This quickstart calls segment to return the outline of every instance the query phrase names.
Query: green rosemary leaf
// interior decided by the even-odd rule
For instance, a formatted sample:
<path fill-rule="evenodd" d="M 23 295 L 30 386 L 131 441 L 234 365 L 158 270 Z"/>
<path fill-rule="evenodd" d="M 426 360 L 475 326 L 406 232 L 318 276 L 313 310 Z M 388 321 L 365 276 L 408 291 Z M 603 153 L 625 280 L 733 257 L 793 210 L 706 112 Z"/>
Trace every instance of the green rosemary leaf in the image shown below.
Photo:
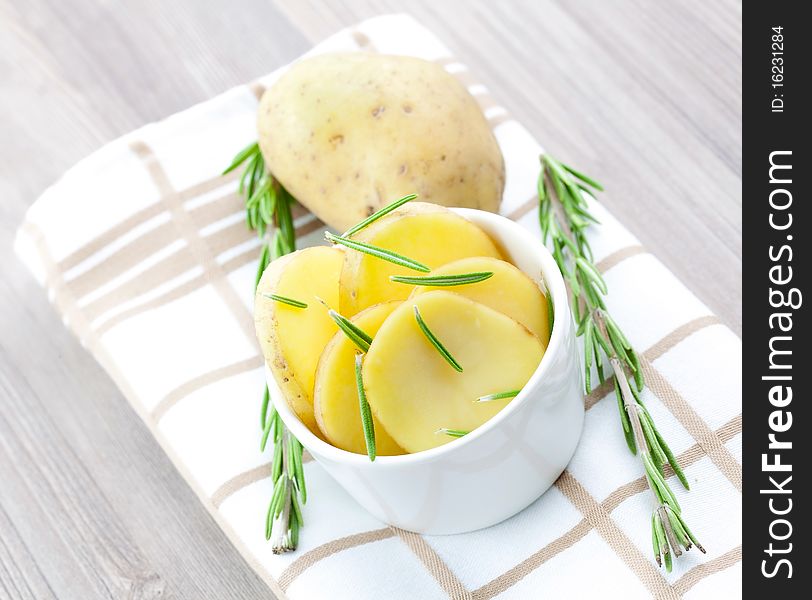
<path fill-rule="evenodd" d="M 491 394 L 479 397 L 474 402 L 485 402 L 504 399 L 516 397 L 519 394 L 521 390 L 512 390 L 509 391 Z"/>
<path fill-rule="evenodd" d="M 678 512 L 681 510 L 678 502 L 674 494 L 670 489 L 663 478 L 655 467 L 649 454 L 645 452 L 641 452 L 641 454 L 646 472 L 650 480 L 654 485 L 666 503 Z"/>
<path fill-rule="evenodd" d="M 265 537 L 266 541 L 270 539 L 272 534 L 273 520 L 273 510 L 274 506 L 272 501 L 270 501 L 268 507 L 265 523 Z"/>
<path fill-rule="evenodd" d="M 602 385 L 605 380 L 605 376 L 603 368 L 601 353 L 600 353 L 598 344 L 594 344 L 593 347 L 594 356 L 596 368 L 599 377 L 599 381 Z"/>
<path fill-rule="evenodd" d="M 272 431 L 273 440 L 275 445 L 279 445 L 283 433 L 286 429 L 281 419 L 277 413 L 274 423 Z"/>
<path fill-rule="evenodd" d="M 569 166 L 563 163 L 559 163 L 568 172 L 588 185 L 594 188 L 599 191 L 604 191 L 603 186 L 593 179 L 580 172 Z"/>
<path fill-rule="evenodd" d="M 295 549 L 298 545 L 299 539 L 299 532 L 301 524 L 296 519 L 292 519 L 289 528 L 289 541 L 291 549 Z"/>
<path fill-rule="evenodd" d="M 566 279 L 569 284 L 571 290 L 574 297 L 580 296 L 581 292 L 581 286 L 578 280 L 575 270 L 571 271 Z"/>
<path fill-rule="evenodd" d="M 281 506 L 283 499 L 282 495 L 286 478 L 280 476 L 274 483 L 269 509 L 271 521 L 278 516 L 277 509 Z"/>
<path fill-rule="evenodd" d="M 632 454 L 637 454 L 637 448 L 630 419 L 630 418 L 624 404 L 621 389 L 616 377 L 614 381 L 615 394 L 617 401 L 624 437 L 629 448 Z"/>
<path fill-rule="evenodd" d="M 373 338 L 344 316 L 332 309 L 329 309 L 328 314 L 334 321 L 344 334 L 364 353 L 368 351 Z"/>
<path fill-rule="evenodd" d="M 661 566 L 661 550 L 658 537 L 657 535 L 655 519 L 656 519 L 656 513 L 652 513 L 651 524 L 651 533 L 653 553 L 658 566 Z"/>
<path fill-rule="evenodd" d="M 263 433 L 261 438 L 260 447 L 260 452 L 264 452 L 266 445 L 272 430 L 274 427 L 277 418 L 273 418 L 267 420 L 263 429 Z M 273 416 L 276 417 L 276 415 Z"/>
<path fill-rule="evenodd" d="M 274 450 L 273 455 L 271 473 L 271 478 L 274 483 L 280 476 L 282 471 L 283 449 L 280 443 L 276 442 L 274 446 Z"/>
<path fill-rule="evenodd" d="M 294 252 L 296 250 L 295 231 L 291 209 L 291 197 L 283 187 L 279 193 L 277 199 L 277 223 L 282 236 L 286 253 Z"/>
<path fill-rule="evenodd" d="M 308 307 L 307 304 L 298 300 L 276 294 L 267 294 L 263 293 L 262 296 L 266 298 L 270 299 L 278 303 L 284 304 L 295 308 L 304 309 Z"/>
<path fill-rule="evenodd" d="M 581 302 L 574 298 L 574 302 L 572 304 L 572 311 L 573 321 L 578 324 L 580 329 L 580 324 L 582 324 L 584 320 L 581 313 L 582 308 L 581 307 Z"/>
<path fill-rule="evenodd" d="M 594 332 L 595 338 L 599 345 L 607 356 L 611 356 L 611 350 L 608 342 L 601 331 L 599 327 L 596 327 Z"/>
<path fill-rule="evenodd" d="M 678 518 L 683 529 L 688 537 L 699 550 L 704 554 L 706 551 L 700 543 L 696 537 L 691 531 L 688 526 L 681 514 L 677 513 L 677 518 Z"/>
<path fill-rule="evenodd" d="M 668 460 L 659 443 L 651 425 L 651 421 L 647 412 L 638 407 L 638 413 L 640 416 L 640 421 L 647 443 L 652 454 L 652 458 L 656 460 L 660 474 L 664 476 L 663 466 Z"/>
<path fill-rule="evenodd" d="M 636 388 L 638 393 L 642 391 L 644 387 L 644 381 L 643 374 L 638 354 L 633 348 L 628 348 L 628 354 L 633 374 L 635 385 L 632 389 Z"/>
<path fill-rule="evenodd" d="M 417 198 L 417 194 L 409 194 L 380 209 L 345 232 L 342 237 L 348 238 L 365 228 L 372 223 L 377 220 L 395 210 L 408 202 Z"/>
<path fill-rule="evenodd" d="M 362 372 L 363 356 L 360 352 L 357 352 L 355 358 L 355 367 L 356 385 L 360 408 L 361 420 L 367 452 L 370 461 L 374 462 L 376 455 L 376 444 L 374 424 L 369 404 L 367 400 L 363 382 Z"/>
<path fill-rule="evenodd" d="M 606 322 L 607 329 L 610 334 L 614 333 L 621 345 L 625 349 L 631 349 L 632 347 L 630 343 L 620 328 L 614 320 L 608 313 L 603 313 L 605 324 Z"/>
<path fill-rule="evenodd" d="M 664 528 L 659 514 L 655 511 L 655 517 L 656 533 L 659 545 L 661 549 L 663 558 L 667 571 L 670 572 L 672 567 L 671 554 Z"/>
<path fill-rule="evenodd" d="M 265 168 L 264 161 L 261 154 L 257 153 L 251 158 L 247 169 L 250 174 L 245 187 L 246 203 L 247 205 L 249 199 L 253 196 L 258 185 L 264 174 Z"/>
<path fill-rule="evenodd" d="M 587 316 L 586 321 L 585 330 L 583 335 L 584 339 L 584 345 L 585 365 L 589 368 L 593 365 L 594 346 L 594 338 L 593 334 L 594 328 L 594 322 L 591 316 Z"/>
<path fill-rule="evenodd" d="M 270 183 L 265 183 L 258 193 L 258 208 L 262 224 L 270 224 L 273 222 L 274 204 L 275 195 L 272 195 Z"/>
<path fill-rule="evenodd" d="M 542 204 L 546 202 L 549 195 L 544 185 L 546 181 L 546 171 L 545 162 L 541 156 L 539 157 L 540 167 L 540 172 L 537 181 L 537 192 L 540 204 Z"/>
<path fill-rule="evenodd" d="M 594 338 L 593 333 L 594 327 L 592 317 L 586 317 L 586 325 L 583 338 L 584 340 L 584 353 L 585 375 L 585 393 L 588 394 L 592 391 L 591 380 L 591 374 L 594 355 Z"/>
<path fill-rule="evenodd" d="M 564 187 L 561 178 L 562 172 L 560 168 L 557 167 L 557 163 L 548 155 L 544 154 L 541 158 L 543 164 L 549 167 L 549 175 L 553 185 L 556 195 L 559 200 L 563 200 L 565 196 Z"/>
<path fill-rule="evenodd" d="M 291 494 L 291 507 L 294 514 L 297 525 L 304 525 L 303 517 L 300 505 L 298 500 L 296 494 Z"/>
<path fill-rule="evenodd" d="M 278 259 L 286 253 L 283 247 L 283 241 L 281 236 L 278 231 L 276 231 L 269 246 L 270 246 L 270 255 L 272 261 Z"/>
<path fill-rule="evenodd" d="M 554 307 L 553 302 L 548 288 L 545 293 L 545 297 L 547 305 L 547 314 L 548 324 L 550 335 L 552 334 L 554 321 Z"/>
<path fill-rule="evenodd" d="M 687 549 L 690 547 L 690 541 L 684 531 L 675 513 L 666 504 L 665 510 L 671 526 L 671 528 L 678 543 Z"/>
<path fill-rule="evenodd" d="M 344 245 L 349 248 L 401 266 L 422 272 L 430 272 L 430 268 L 421 263 L 391 251 L 362 242 L 335 235 L 329 232 L 325 232 L 325 238 L 332 243 Z"/>
<path fill-rule="evenodd" d="M 464 436 L 471 432 L 468 431 L 445 428 L 441 428 L 436 431 L 437 434 L 443 434 L 447 435 L 451 437 L 459 438 Z"/>
<path fill-rule="evenodd" d="M 255 142 L 250 144 L 237 153 L 230 164 L 221 174 L 225 175 L 231 172 L 244 163 L 248 158 L 253 156 L 259 152 L 259 148 L 258 143 Z"/>
<path fill-rule="evenodd" d="M 626 349 L 617 332 L 612 327 L 608 326 L 608 322 L 605 320 L 603 321 L 607 324 L 606 328 L 611 346 L 618 358 L 625 364 L 629 364 L 629 360 Z"/>
<path fill-rule="evenodd" d="M 267 267 L 269 260 L 270 249 L 268 243 L 263 243 L 258 264 L 258 266 L 255 278 L 254 289 L 256 291 L 261 278 L 264 271 Z"/>
<path fill-rule="evenodd" d="M 268 410 L 270 398 L 269 390 L 266 384 L 264 391 L 262 403 L 261 408 L 261 430 L 264 431 L 266 426 L 266 423 L 268 419 Z"/>
<path fill-rule="evenodd" d="M 306 481 L 303 468 L 300 467 L 299 471 L 297 472 L 296 479 L 296 484 L 299 491 L 299 494 L 302 504 L 306 504 L 307 500 L 307 494 Z"/>
<path fill-rule="evenodd" d="M 674 472 L 686 490 L 690 490 L 690 486 L 686 476 L 669 446 L 663 438 L 645 407 L 641 406 L 640 408 L 645 417 L 648 421 L 650 427 L 658 444 L 672 468 Z"/>
<path fill-rule="evenodd" d="M 425 276 L 400 276 L 394 275 L 389 277 L 390 281 L 400 283 L 419 286 L 446 287 L 464 285 L 481 282 L 486 280 L 493 276 L 493 272 L 472 272 L 468 273 L 447 275 Z"/>
<path fill-rule="evenodd" d="M 300 442 L 295 437 L 291 435 L 290 438 L 292 441 L 292 460 L 293 466 L 291 475 L 302 498 L 303 504 L 306 500 L 306 493 L 303 494 L 304 473 L 302 460 L 303 448 Z"/>
<path fill-rule="evenodd" d="M 443 358 L 458 372 L 463 372 L 463 368 L 453 357 L 441 342 L 429 328 L 421 316 L 418 306 L 414 305 L 413 309 L 414 309 L 415 318 L 421 330 L 430 342 L 438 351 Z"/>
<path fill-rule="evenodd" d="M 586 277 L 595 283 L 603 295 L 608 294 L 608 288 L 602 276 L 594 266 L 583 257 L 579 256 L 576 260 L 576 264 Z"/>
<path fill-rule="evenodd" d="M 273 513 L 275 518 L 279 517 L 284 509 L 286 503 L 290 501 L 289 489 L 289 481 L 287 477 L 280 477 L 277 481 L 280 488 L 279 494 L 276 498 L 275 505 Z"/>
<path fill-rule="evenodd" d="M 584 335 L 587 325 L 590 320 L 590 313 L 585 313 L 582 315 L 578 314 L 576 315 L 574 310 L 573 318 L 577 325 L 576 332 L 576 336 L 580 337 L 580 336 Z"/>

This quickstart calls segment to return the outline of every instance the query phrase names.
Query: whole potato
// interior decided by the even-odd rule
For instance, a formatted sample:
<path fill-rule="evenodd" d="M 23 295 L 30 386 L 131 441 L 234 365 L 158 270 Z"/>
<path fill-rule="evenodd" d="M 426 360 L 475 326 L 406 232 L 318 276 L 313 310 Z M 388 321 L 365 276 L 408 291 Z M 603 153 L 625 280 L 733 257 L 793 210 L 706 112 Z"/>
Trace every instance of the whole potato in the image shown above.
<path fill-rule="evenodd" d="M 417 193 L 420 200 L 450 206 L 470 207 L 497 212 L 501 199 L 505 178 L 503 157 L 483 113 L 464 86 L 437 64 L 415 58 L 364 53 L 322 55 L 297 62 L 262 97 L 258 115 L 259 143 L 268 168 L 289 192 L 328 225 L 342 231 L 381 207 L 408 193 Z"/>

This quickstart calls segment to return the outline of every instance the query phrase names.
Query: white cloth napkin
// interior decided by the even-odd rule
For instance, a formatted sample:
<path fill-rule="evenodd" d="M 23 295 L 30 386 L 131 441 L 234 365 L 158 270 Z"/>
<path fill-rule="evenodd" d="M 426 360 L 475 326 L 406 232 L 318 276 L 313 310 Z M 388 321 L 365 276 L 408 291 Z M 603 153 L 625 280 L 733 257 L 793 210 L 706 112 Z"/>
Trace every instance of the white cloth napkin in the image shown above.
<path fill-rule="evenodd" d="M 654 500 L 643 484 L 641 464 L 625 447 L 613 396 L 606 387 L 588 397 L 583 439 L 567 471 L 553 488 L 519 515 L 486 530 L 455 536 L 421 536 L 393 529 L 369 516 L 313 461 L 305 466 L 309 492 L 299 551 L 275 557 L 264 537 L 263 521 L 271 491 L 267 453 L 259 454 L 259 406 L 264 374 L 250 316 L 258 242 L 246 229 L 234 177 L 217 176 L 238 149 L 255 139 L 256 94 L 280 76 L 283 68 L 251 85 L 240 87 L 112 142 L 72 168 L 30 208 L 17 240 L 16 251 L 43 285 L 66 323 L 105 367 L 234 544 L 279 596 L 292 599 L 567 598 L 621 595 L 625 598 L 736 597 L 740 595 L 741 517 L 741 342 L 596 202 L 593 209 L 603 223 L 590 231 L 590 240 L 610 290 L 609 309 L 645 358 L 648 386 L 643 397 L 688 474 L 693 490 L 688 494 L 671 478 L 688 522 L 708 550 L 707 556 L 694 551 L 677 561 L 671 575 L 657 569 L 651 556 L 649 522 Z M 438 62 L 461 79 L 481 104 L 505 155 L 507 178 L 502 212 L 538 235 L 535 184 L 541 147 L 470 73 L 437 38 L 406 15 L 377 17 L 323 41 L 312 52 L 366 51 L 417 56 Z M 302 209 L 295 220 L 302 246 L 321 242 L 321 223 Z"/>

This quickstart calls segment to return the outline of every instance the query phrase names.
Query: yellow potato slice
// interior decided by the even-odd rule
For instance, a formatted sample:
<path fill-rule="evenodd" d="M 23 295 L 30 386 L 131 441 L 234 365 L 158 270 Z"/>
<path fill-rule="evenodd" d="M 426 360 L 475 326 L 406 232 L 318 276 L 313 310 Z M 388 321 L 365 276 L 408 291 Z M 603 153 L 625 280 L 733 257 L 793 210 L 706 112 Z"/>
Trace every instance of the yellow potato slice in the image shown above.
<path fill-rule="evenodd" d="M 339 448 L 359 454 L 367 454 L 365 439 L 361 422 L 359 402 L 355 376 L 355 357 L 358 347 L 342 332 L 337 332 L 327 345 L 320 359 L 316 375 L 314 399 L 314 407 L 316 420 L 320 429 L 327 441 Z M 369 307 L 352 318 L 352 322 L 368 334 L 374 337 L 383 322 L 400 303 L 398 300 Z M 391 437 L 381 423 L 373 415 L 377 455 L 396 455 L 406 453 Z"/>
<path fill-rule="evenodd" d="M 493 276 L 486 280 L 470 284 L 448 287 L 415 286 L 410 298 L 415 298 L 422 294 L 436 290 L 443 290 L 453 292 L 490 307 L 510 317 L 523 325 L 538 337 L 546 347 L 550 336 L 547 301 L 539 286 L 517 267 L 505 261 L 488 257 L 470 257 L 446 264 L 433 270 L 430 275 L 448 275 L 478 272 L 492 272 Z"/>
<path fill-rule="evenodd" d="M 477 226 L 460 216 L 440 206 L 418 202 L 412 202 L 376 221 L 355 235 L 354 239 L 395 252 L 434 268 L 465 257 L 482 256 L 501 258 L 501 253 L 491 239 Z M 388 279 L 392 275 L 420 275 L 421 273 L 354 250 L 348 250 L 345 254 L 345 260 L 341 274 L 340 297 L 340 311 L 346 316 L 351 316 L 372 305 L 388 301 L 406 299 L 411 291 L 409 286 L 392 282 Z"/>
<path fill-rule="evenodd" d="M 338 329 L 316 297 L 323 298 L 330 306 L 338 303 L 338 281 L 343 262 L 343 252 L 336 248 L 313 246 L 282 257 L 272 262 L 265 271 L 257 289 L 254 312 L 256 331 L 264 356 L 279 387 L 290 407 L 310 430 L 318 434 L 313 408 L 313 396 L 316 368 L 323 349 Z M 296 308 L 268 298 L 267 294 L 274 294 L 307 303 L 307 308 Z"/>
<path fill-rule="evenodd" d="M 510 399 L 485 402 L 475 402 L 483 395 L 521 389 L 536 370 L 545 348 L 535 335 L 506 315 L 452 292 L 431 291 L 402 303 L 386 320 L 378 331 L 363 363 L 363 378 L 368 401 L 375 415 L 395 441 L 408 452 L 415 452 L 446 444 L 454 438 L 437 431 L 443 428 L 470 431 L 483 424 L 506 406 Z M 427 326 L 462 367 L 464 372 L 458 372 L 445 360 L 419 327 L 415 319 L 414 306 L 418 308 Z"/>

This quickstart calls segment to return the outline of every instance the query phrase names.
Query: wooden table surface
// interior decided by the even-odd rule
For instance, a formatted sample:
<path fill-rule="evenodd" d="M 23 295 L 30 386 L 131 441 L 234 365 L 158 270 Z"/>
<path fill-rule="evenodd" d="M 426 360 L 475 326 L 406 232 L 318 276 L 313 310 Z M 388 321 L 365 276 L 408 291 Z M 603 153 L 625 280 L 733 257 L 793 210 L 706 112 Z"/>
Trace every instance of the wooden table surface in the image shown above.
<path fill-rule="evenodd" d="M 0 0 L 0 439 L 0 598 L 105 598 L 109 597 L 244 598 L 272 597 L 213 522 L 109 378 L 66 331 L 41 290 L 10 252 L 16 226 L 35 197 L 66 168 L 104 143 L 148 121 L 159 119 L 270 71 L 299 55 L 318 39 L 368 16 L 407 11 L 433 29 L 553 154 L 595 176 L 608 188 L 601 200 L 728 325 L 741 332 L 741 5 L 735 1 L 582 0 L 573 2 L 344 0 L 326 3 L 313 0 L 208 0 L 107 2 L 102 0 Z"/>

